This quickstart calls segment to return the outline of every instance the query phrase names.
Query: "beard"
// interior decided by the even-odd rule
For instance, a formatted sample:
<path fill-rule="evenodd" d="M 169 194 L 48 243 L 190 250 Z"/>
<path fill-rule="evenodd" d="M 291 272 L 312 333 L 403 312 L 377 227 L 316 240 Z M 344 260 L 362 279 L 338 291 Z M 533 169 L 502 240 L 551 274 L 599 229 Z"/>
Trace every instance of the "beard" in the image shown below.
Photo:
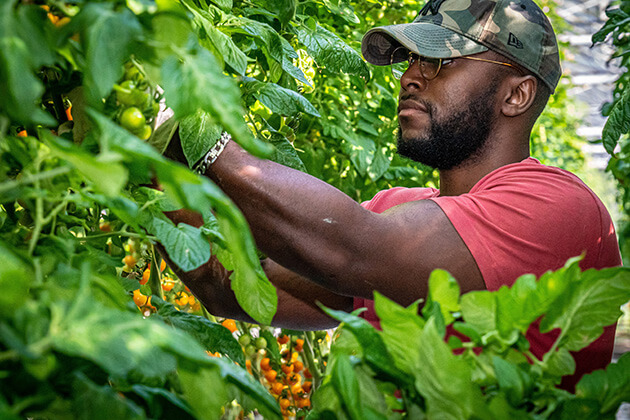
<path fill-rule="evenodd" d="M 488 137 L 496 119 L 494 115 L 493 99 L 499 85 L 495 83 L 470 103 L 468 108 L 448 115 L 443 118 L 435 118 L 434 111 L 430 104 L 426 104 L 430 121 L 430 133 L 403 140 L 402 131 L 399 124 L 397 147 L 400 155 L 439 170 L 447 170 L 473 163 L 487 145 Z"/>

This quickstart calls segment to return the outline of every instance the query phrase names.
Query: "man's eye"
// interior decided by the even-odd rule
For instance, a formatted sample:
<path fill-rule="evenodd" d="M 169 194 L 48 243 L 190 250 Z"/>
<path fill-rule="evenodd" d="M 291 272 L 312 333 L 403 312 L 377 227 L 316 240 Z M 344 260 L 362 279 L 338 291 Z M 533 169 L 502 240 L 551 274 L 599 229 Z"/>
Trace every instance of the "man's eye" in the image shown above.
<path fill-rule="evenodd" d="M 451 59 L 443 59 L 442 62 L 442 66 L 445 66 L 450 64 L 455 60 Z"/>

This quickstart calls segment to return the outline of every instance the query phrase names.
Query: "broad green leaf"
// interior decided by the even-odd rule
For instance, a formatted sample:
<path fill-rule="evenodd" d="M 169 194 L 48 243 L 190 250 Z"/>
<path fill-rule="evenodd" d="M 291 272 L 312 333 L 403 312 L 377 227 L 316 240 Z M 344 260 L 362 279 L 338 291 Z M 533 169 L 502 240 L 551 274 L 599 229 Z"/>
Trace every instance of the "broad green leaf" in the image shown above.
<path fill-rule="evenodd" d="M 626 353 L 620 357 L 618 361 L 607 366 L 605 370 L 598 370 L 584 376 L 576 386 L 576 397 L 583 399 L 590 399 L 598 401 L 601 408 L 599 414 L 601 416 L 613 415 L 617 410 L 622 402 L 630 402 L 630 353 Z"/>
<path fill-rule="evenodd" d="M 167 120 L 163 122 L 160 126 L 156 128 L 151 136 L 148 141 L 160 154 L 163 154 L 166 150 L 176 131 L 179 127 L 179 122 L 174 118 L 172 117 Z"/>
<path fill-rule="evenodd" d="M 620 99 L 615 104 L 604 127 L 603 134 L 603 143 L 607 152 L 612 155 L 618 142 L 622 135 L 626 134 L 630 134 L 630 88 L 626 87 Z"/>
<path fill-rule="evenodd" d="M 370 78 L 370 73 L 366 64 L 358 53 L 332 32 L 318 25 L 315 31 L 305 26 L 298 27 L 298 36 L 300 41 L 306 48 L 308 52 L 315 60 L 319 66 L 325 67 L 331 72 L 341 72 L 358 75 L 367 80 Z"/>
<path fill-rule="evenodd" d="M 454 355 L 438 333 L 434 320 L 430 318 L 427 322 L 422 335 L 421 343 L 418 349 L 418 365 L 415 374 L 415 382 L 416 390 L 425 398 L 428 418 L 455 419 L 469 418 L 490 419 L 491 417 L 484 403 L 480 389 L 472 383 L 471 367 L 462 359 Z"/>
<path fill-rule="evenodd" d="M 0 287 L 2 291 L 0 295 L 0 316 L 5 317 L 9 317 L 13 315 L 15 311 L 25 303 L 29 296 L 29 290 L 34 277 L 31 268 L 23 260 L 13 253 L 10 246 L 6 244 L 0 239 L 0 255 L 2 255 L 2 264 L 0 264 Z"/>
<path fill-rule="evenodd" d="M 257 38 L 263 41 L 265 47 L 271 57 L 280 64 L 283 70 L 294 78 L 309 86 L 311 86 L 309 81 L 301 70 L 293 64 L 293 60 L 298 58 L 298 55 L 289 42 L 281 36 L 269 25 L 251 19 L 243 18 L 230 20 L 229 24 L 221 28 L 229 33 L 243 33 Z"/>
<path fill-rule="evenodd" d="M 270 109 L 274 113 L 285 116 L 294 116 L 298 115 L 302 112 L 318 117 L 321 115 L 308 100 L 297 92 L 282 87 L 276 84 L 261 82 L 251 78 L 245 78 L 244 82 L 244 86 L 247 92 L 251 92 L 255 98 Z"/>
<path fill-rule="evenodd" d="M 230 37 L 222 32 L 217 28 L 211 25 L 204 25 L 208 37 L 216 49 L 220 54 L 222 59 L 240 75 L 246 75 L 248 57 L 239 48 Z"/>
<path fill-rule="evenodd" d="M 74 398 L 72 403 L 73 407 L 73 411 L 77 420 L 107 420 L 116 418 L 120 419 L 139 420 L 147 418 L 143 410 L 136 404 L 132 401 L 120 395 L 110 386 L 100 386 L 91 381 L 88 377 L 79 371 L 76 371 L 72 385 Z"/>
<path fill-rule="evenodd" d="M 389 168 L 391 161 L 389 157 L 384 152 L 382 148 L 376 148 L 373 160 L 368 170 L 368 174 L 372 181 L 376 182 L 386 173 Z"/>
<path fill-rule="evenodd" d="M 323 4 L 334 14 L 340 16 L 349 23 L 354 24 L 360 23 L 360 19 L 356 15 L 352 6 L 351 5 L 349 0 L 323 0 Z"/>
<path fill-rule="evenodd" d="M 576 367 L 575 360 L 569 351 L 565 348 L 561 348 L 556 351 L 545 354 L 544 375 L 554 377 L 559 379 L 563 376 L 574 374 Z"/>
<path fill-rule="evenodd" d="M 173 304 L 162 302 L 154 298 L 151 303 L 158 308 L 158 314 L 168 323 L 186 332 L 193 337 L 207 350 L 211 352 L 218 352 L 226 355 L 241 366 L 245 366 L 245 360 L 243 351 L 240 345 L 228 330 L 221 325 L 213 322 L 203 317 L 176 310 Z"/>
<path fill-rule="evenodd" d="M 382 338 L 397 367 L 408 374 L 412 374 L 417 368 L 417 352 L 408 350 L 411 348 L 417 348 L 420 343 L 425 322 L 419 315 L 419 302 L 416 302 L 406 308 L 402 307 L 379 293 L 374 292 L 374 309 L 380 320 Z"/>
<path fill-rule="evenodd" d="M 496 302 L 495 295 L 488 291 L 473 291 L 463 295 L 460 303 L 462 315 L 465 322 L 478 330 L 481 335 L 485 334 L 496 329 Z"/>
<path fill-rule="evenodd" d="M 224 75 L 214 56 L 205 50 L 200 50 L 195 54 L 184 54 L 178 60 L 175 56 L 167 59 L 162 66 L 162 77 L 167 105 L 174 110 L 176 119 L 195 114 L 201 109 L 209 114 L 231 134 L 233 138 L 247 150 L 255 155 L 264 156 L 271 151 L 269 146 L 255 139 L 245 124 L 242 117 L 244 113 L 240 105 L 240 92 L 234 80 Z"/>
<path fill-rule="evenodd" d="M 16 18 L 13 9 L 15 1 L 4 1 L 0 6 L 0 114 L 8 115 L 13 121 L 24 125 L 37 124 L 51 125 L 55 123 L 54 119 L 36 104 L 44 92 L 44 87 L 40 79 L 36 77 L 34 73 L 36 69 L 27 43 L 17 35 Z"/>
<path fill-rule="evenodd" d="M 114 154 L 107 154 L 95 157 L 89 153 L 81 149 L 72 143 L 52 135 L 46 130 L 41 130 L 40 135 L 45 139 L 53 154 L 68 162 L 73 166 L 88 180 L 93 183 L 96 189 L 107 196 L 112 197 L 118 195 L 126 183 L 128 174 L 126 168 L 119 163 L 121 156 Z"/>
<path fill-rule="evenodd" d="M 292 144 L 284 137 L 278 136 L 272 136 L 270 143 L 274 146 L 275 150 L 269 158 L 270 160 L 303 172 L 307 172 L 306 168 L 303 163 Z"/>
<path fill-rule="evenodd" d="M 630 300 L 630 284 L 627 280 L 629 273 L 628 268 L 619 267 L 605 269 L 598 271 L 593 269 L 585 271 L 580 278 L 572 282 L 562 295 L 557 298 L 543 319 L 540 328 L 543 333 L 559 327 L 561 332 L 558 338 L 560 348 L 564 348 L 570 351 L 578 351 L 585 347 L 602 334 L 603 327 L 614 324 L 621 314 L 620 306 Z"/>
<path fill-rule="evenodd" d="M 340 311 L 333 310 L 322 306 L 322 310 L 331 317 L 343 323 L 343 329 L 352 333 L 361 347 L 366 361 L 371 368 L 384 377 L 399 381 L 398 383 L 409 383 L 410 379 L 407 374 L 396 367 L 393 357 L 391 356 L 383 339 L 372 325 L 367 321 L 357 316 Z"/>
<path fill-rule="evenodd" d="M 446 325 L 450 325 L 454 319 L 450 312 L 457 312 L 460 308 L 459 304 L 460 290 L 458 283 L 449 273 L 443 270 L 434 270 L 431 274 L 429 280 L 429 291 L 427 305 L 430 302 L 435 302 L 439 303 L 441 312 Z"/>
<path fill-rule="evenodd" d="M 181 223 L 176 226 L 162 214 L 158 214 L 154 213 L 142 223 L 150 233 L 156 236 L 174 263 L 184 271 L 191 271 L 208 261 L 211 255 L 210 245 L 199 229 L 189 225 Z"/>
<path fill-rule="evenodd" d="M 358 173 L 362 176 L 366 176 L 369 168 L 373 160 L 376 147 L 373 140 L 359 133 L 350 132 L 346 129 L 340 128 L 336 130 L 337 135 L 344 140 L 342 147 L 345 153 L 350 156 L 352 162 Z"/>
<path fill-rule="evenodd" d="M 87 18 L 89 22 L 86 29 L 86 33 L 81 36 L 85 46 L 86 61 L 84 70 L 84 83 L 86 90 L 86 97 L 91 105 L 95 107 L 101 106 L 101 99 L 107 96 L 111 91 L 114 84 L 123 74 L 123 65 L 132 51 L 133 41 L 138 40 L 142 33 L 142 28 L 136 16 L 129 9 L 123 8 L 113 11 L 113 4 L 95 3 L 89 3 L 81 10 L 79 19 Z"/>
<path fill-rule="evenodd" d="M 34 67 L 38 68 L 44 65 L 48 66 L 52 66 L 56 59 L 54 47 L 54 39 L 46 25 L 42 25 L 41 17 L 43 13 L 40 7 L 33 5 L 18 8 L 15 22 L 18 33 L 27 46 Z"/>
<path fill-rule="evenodd" d="M 226 384 L 223 381 L 218 367 L 195 366 L 188 363 L 178 369 L 178 374 L 182 389 L 185 396 L 195 414 L 195 418 L 202 420 L 215 420 L 221 418 L 223 408 L 230 400 Z"/>
<path fill-rule="evenodd" d="M 526 375 L 519 367 L 500 357 L 496 356 L 492 358 L 492 361 L 494 370 L 498 383 L 500 391 L 506 395 L 508 401 L 514 406 L 520 405 L 526 395 L 530 391 L 529 386 L 532 380 L 527 380 Z"/>
<path fill-rule="evenodd" d="M 216 143 L 220 137 L 222 132 L 221 126 L 216 124 L 211 116 L 207 113 L 199 110 L 196 114 L 183 118 L 180 123 L 179 134 L 181 141 L 182 149 L 187 160 L 189 168 L 191 167 L 203 157 Z"/>
<path fill-rule="evenodd" d="M 359 383 L 349 357 L 345 355 L 339 355 L 335 358 L 331 371 L 331 376 L 332 382 L 340 397 L 344 408 L 350 419 L 359 420 L 364 420 Z"/>
<path fill-rule="evenodd" d="M 233 4 L 232 0 L 210 0 L 210 1 L 218 6 L 223 9 L 227 11 L 233 8 Z"/>

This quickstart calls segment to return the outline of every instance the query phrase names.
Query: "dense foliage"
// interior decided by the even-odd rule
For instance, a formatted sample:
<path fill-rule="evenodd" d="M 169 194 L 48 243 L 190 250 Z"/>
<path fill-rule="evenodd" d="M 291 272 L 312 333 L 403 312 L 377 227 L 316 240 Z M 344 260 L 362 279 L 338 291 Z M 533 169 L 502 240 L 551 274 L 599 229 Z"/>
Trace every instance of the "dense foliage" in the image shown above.
<path fill-rule="evenodd" d="M 622 70 L 620 76 L 616 82 L 612 102 L 603 107 L 603 114 L 608 117 L 602 136 L 603 143 L 607 151 L 612 155 L 607 169 L 619 180 L 620 196 L 624 218 L 621 222 L 619 236 L 622 255 L 626 264 L 630 261 L 630 135 L 630 71 L 630 0 L 612 1 L 606 11 L 608 19 L 604 26 L 593 37 L 593 43 L 610 41 L 615 49 L 615 52 L 611 58 Z"/>
<path fill-rule="evenodd" d="M 361 35 L 372 26 L 411 21 L 421 5 L 417 1 L 277 0 L 194 0 L 6 1 L 0 4 L 0 285 L 0 418 L 228 418 L 255 409 L 266 418 L 305 413 L 310 403 L 307 370 L 314 388 L 333 379 L 341 401 L 357 392 L 351 369 L 356 360 L 338 357 L 322 378 L 328 356 L 326 334 L 284 331 L 293 338 L 286 340 L 271 329 L 224 321 L 221 327 L 169 269 L 164 269 L 153 245 L 160 243 L 174 262 L 184 270 L 195 269 L 215 252 L 227 268 L 235 270 L 231 282 L 241 305 L 256 320 L 268 325 L 276 309 L 276 294 L 261 269 L 253 241 L 243 216 L 214 184 L 189 170 L 226 130 L 247 150 L 308 172 L 340 188 L 356 200 L 370 199 L 377 190 L 393 186 L 437 186 L 436 172 L 394 155 L 397 86 L 387 68 L 368 67 L 358 52 Z M 532 141 L 533 151 L 546 162 L 568 167 L 581 159 L 563 85 L 536 128 Z M 566 363 L 552 375 L 529 376 L 537 385 L 507 402 L 518 405 L 535 398 L 535 408 L 548 412 L 571 397 L 553 390 L 554 379 L 571 367 L 565 351 L 555 358 Z M 433 325 L 426 335 L 435 338 L 452 319 L 438 305 L 455 312 L 460 298 L 449 292 L 448 302 L 437 297 L 417 325 Z M 185 207 L 202 213 L 205 226 L 174 225 L 162 212 Z M 315 404 L 316 414 L 329 410 L 358 419 L 355 401 L 327 407 L 327 385 Z M 623 286 L 604 294 L 607 305 L 601 325 L 618 317 L 618 301 L 629 298 Z M 179 129 L 187 167 L 162 157 L 175 129 Z M 522 340 L 510 333 L 498 341 L 508 370 L 527 369 L 510 365 L 510 345 L 524 351 Z M 398 382 L 397 370 L 406 369 L 393 351 L 395 364 L 383 359 L 393 378 L 384 395 L 391 399 L 391 384 L 409 392 L 409 382 Z M 432 405 L 417 386 L 410 404 L 404 406 L 411 415 Z M 603 414 L 621 400 L 615 388 L 609 401 L 592 394 Z M 597 283 L 624 274 L 625 270 L 586 274 Z M 172 108 L 175 117 L 163 123 L 159 106 Z M 538 398 L 543 389 L 553 394 L 547 407 Z M 380 348 L 364 349 L 364 357 L 376 357 Z M 293 375 L 301 362 L 306 366 L 304 377 Z M 558 274 L 560 281 L 578 281 L 577 276 Z M 478 343 L 495 351 L 496 340 Z M 393 347 L 399 338 L 391 336 L 384 343 Z M 499 393 L 511 393 L 499 379 Z M 442 359 L 433 359 L 428 365 L 439 366 Z M 517 329 L 526 327 L 526 320 L 520 319 Z M 389 410 L 401 405 L 392 399 Z M 449 278 L 447 290 L 457 288 Z"/>

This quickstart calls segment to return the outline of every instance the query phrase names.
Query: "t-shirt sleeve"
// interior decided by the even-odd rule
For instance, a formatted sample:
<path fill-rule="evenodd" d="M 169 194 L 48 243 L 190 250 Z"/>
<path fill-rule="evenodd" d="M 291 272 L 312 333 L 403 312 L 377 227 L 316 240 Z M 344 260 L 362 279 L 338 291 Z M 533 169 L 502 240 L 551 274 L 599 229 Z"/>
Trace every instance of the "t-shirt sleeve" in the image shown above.
<path fill-rule="evenodd" d="M 619 255 L 613 226 L 607 211 L 592 191 L 576 177 L 568 172 L 538 164 L 515 165 L 493 173 L 478 183 L 468 194 L 452 197 L 448 196 L 433 198 L 445 213 L 469 249 L 478 265 L 488 289 L 495 290 L 504 284 L 511 285 L 521 274 L 532 273 L 539 276 L 545 272 L 562 267 L 568 259 L 586 253 L 581 268 L 618 265 Z"/>

